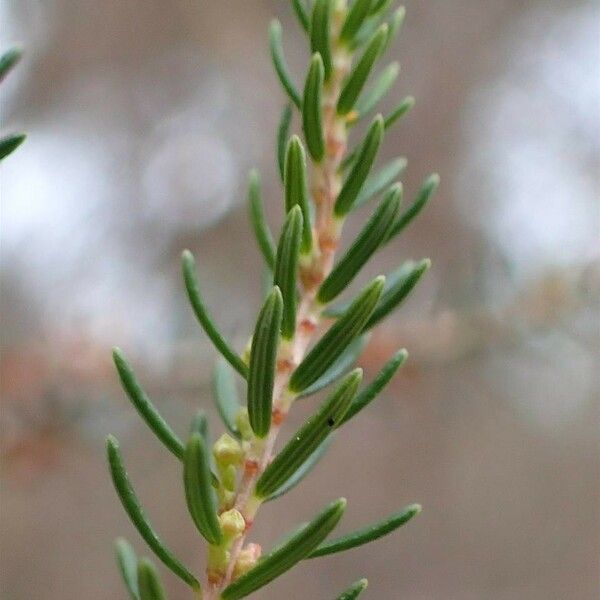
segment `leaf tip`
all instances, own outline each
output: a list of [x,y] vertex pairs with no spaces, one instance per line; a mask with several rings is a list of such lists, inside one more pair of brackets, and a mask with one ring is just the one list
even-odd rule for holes
[[112,434],[108,434],[106,438],[106,446],[109,453],[112,453],[118,451],[120,446],[118,441],[116,437]]
[[432,263],[431,259],[427,258],[424,258],[418,263],[417,270],[421,272],[422,273],[426,272],[431,267]]
[[118,346],[113,346],[111,350],[111,352],[114,362],[116,363],[125,359],[124,354],[122,349]]
[[336,507],[339,512],[343,512],[346,508],[347,504],[347,499],[344,497],[340,497],[334,502],[334,506]]
[[431,188],[432,192],[433,191],[439,186],[440,182],[440,177],[438,173],[433,173],[427,178],[426,183],[426,185]]
[[314,65],[318,66],[323,64],[323,60],[320,52],[317,51],[312,54],[311,61],[311,67]]
[[249,170],[248,176],[249,184],[251,185],[257,185],[260,179],[260,174],[257,168],[254,167]]
[[403,362],[408,358],[409,354],[406,348],[401,348],[403,349],[398,350],[395,355],[394,358],[395,358],[400,361]]
[[274,18],[270,21],[269,26],[269,31],[276,34],[280,33],[282,28],[280,21],[276,18]]
[[418,503],[414,503],[408,507],[408,510],[412,512],[414,517],[422,512],[422,505]]
[[373,281],[373,288],[379,290],[377,291],[381,291],[385,285],[386,277],[383,275],[378,275]]
[[188,267],[193,266],[195,262],[194,257],[192,253],[189,249],[184,249],[181,255],[181,259],[184,266],[184,267]]

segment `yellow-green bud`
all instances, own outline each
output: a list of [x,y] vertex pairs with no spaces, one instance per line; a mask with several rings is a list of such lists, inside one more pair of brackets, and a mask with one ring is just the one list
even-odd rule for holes
[[235,564],[233,573],[234,579],[236,579],[247,572],[255,566],[261,555],[262,550],[260,544],[250,543],[241,551]]
[[228,540],[236,538],[244,532],[246,525],[245,521],[241,513],[235,509],[231,509],[224,512],[218,517],[224,537]]
[[225,467],[238,464],[243,460],[243,450],[239,442],[234,438],[225,432],[213,445],[213,454],[217,462],[220,467]]
[[235,498],[235,492],[227,489],[221,484],[216,490],[219,501],[220,507],[225,507],[233,505]]
[[235,421],[237,427],[241,435],[244,440],[249,440],[253,438],[253,432],[249,422],[248,412],[246,408],[241,408],[238,412],[236,416]]
[[237,471],[236,466],[232,465],[227,466],[219,469],[220,478],[223,488],[231,492],[235,491],[236,484],[237,480]]
[[226,572],[230,559],[230,552],[222,546],[217,546],[209,545],[208,550],[207,565],[207,569],[209,580],[216,582],[218,582]]

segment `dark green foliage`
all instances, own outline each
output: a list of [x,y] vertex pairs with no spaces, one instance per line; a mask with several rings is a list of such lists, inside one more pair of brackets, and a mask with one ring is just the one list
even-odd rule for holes
[[310,522],[304,526],[284,544],[279,547],[271,553],[263,557],[255,567],[226,588],[221,595],[222,600],[238,600],[262,587],[291,568],[310,553],[328,534],[337,524],[343,515],[346,504],[345,499],[339,499],[328,506]]
[[250,218],[258,245],[265,261],[270,270],[274,268],[275,256],[275,245],[268,225],[264,214],[264,210],[260,186],[260,177],[258,171],[252,170],[249,175],[248,188],[248,198],[250,213]]
[[388,26],[383,24],[374,36],[362,57],[348,78],[341,92],[337,107],[337,112],[342,115],[347,113],[354,108],[355,103],[373,67],[383,48],[387,38],[388,32]]
[[308,149],[311,156],[316,162],[320,162],[323,158],[325,150],[325,143],[323,135],[322,118],[322,91],[324,76],[324,72],[323,63],[320,54],[316,53],[311,61],[310,66],[305,85],[302,116],[303,118],[303,127]]
[[0,160],[2,160],[13,152],[25,141],[26,137],[24,134],[16,134],[3,137],[0,141]]
[[160,415],[140,385],[131,367],[127,361],[123,353],[118,347],[113,350],[113,359],[121,380],[122,385],[132,403],[144,421],[160,440],[177,458],[182,459],[184,447],[182,442]]
[[[1,83],[4,79],[20,60],[22,55],[22,51],[19,47],[14,47],[0,55],[0,81]],[[0,161],[12,153],[23,143],[26,138],[24,134],[19,133],[17,134],[11,134],[0,138]]]
[[305,422],[270,464],[259,479],[256,485],[256,495],[261,498],[267,498],[281,488],[309,458],[342,420],[355,395],[362,378],[362,369],[357,369],[346,377],[338,387],[328,398],[317,412]]
[[139,561],[137,575],[139,587],[140,600],[166,600],[166,596],[155,567],[148,559],[143,558]]
[[292,392],[300,393],[325,373],[363,329],[374,309],[381,295],[385,281],[385,277],[379,277],[366,286],[342,317],[339,318],[317,343],[294,372],[290,380],[289,387]]
[[308,558],[314,558],[344,551],[369,543],[394,531],[406,523],[415,516],[421,512],[421,506],[417,504],[413,504],[399,512],[392,515],[383,520],[334,540],[325,542],[310,554]]
[[277,163],[281,180],[283,183],[284,179],[285,155],[292,118],[292,107],[290,104],[286,104],[283,109],[282,112],[277,130]]
[[0,83],[20,60],[22,56],[22,51],[19,47],[14,47],[3,53],[0,57]]
[[282,31],[281,24],[276,20],[272,20],[269,30],[269,34],[271,57],[277,74],[281,84],[292,102],[300,109],[302,103],[300,95],[296,87],[291,78],[283,52],[282,37]]
[[318,392],[338,379],[343,375],[351,368],[362,353],[369,339],[369,335],[365,334],[358,337],[348,345],[344,351],[321,376],[299,394],[298,398],[308,397]]
[[281,485],[274,491],[265,498],[265,501],[270,501],[278,498],[288,492],[301,482],[314,468],[327,451],[336,432],[333,432],[324,439],[293,474]]
[[423,259],[411,269],[407,271],[405,276],[400,278],[398,282],[383,293],[379,301],[370,318],[366,324],[364,329],[370,329],[378,323],[401,303],[408,295],[422,276],[429,268],[431,264],[429,259]]
[[209,314],[202,299],[196,274],[196,270],[195,261],[190,251],[184,250],[182,257],[182,267],[185,284],[189,299],[195,314],[202,327],[215,346],[228,361],[243,377],[247,377],[248,369],[246,365],[225,340],[220,333]]
[[107,450],[109,466],[114,486],[127,513],[132,522],[142,537],[160,560],[173,572],[193,588],[198,589],[200,584],[196,579],[181,563],[165,545],[155,532],[145,515],[135,492],[130,482],[122,460],[118,442],[113,436],[108,436],[107,441]]
[[255,434],[261,438],[266,436],[270,427],[273,389],[276,364],[277,351],[283,312],[283,301],[280,289],[275,287],[267,298],[259,315],[254,332],[250,356],[247,401],[250,424]]
[[210,544],[217,544],[221,542],[222,536],[217,516],[217,508],[213,492],[209,462],[209,450],[206,446],[205,439],[200,433],[194,432],[190,437],[185,450],[184,461],[183,477],[186,500],[189,512],[198,530]]
[[311,49],[312,53],[319,53],[323,63],[325,80],[329,79],[332,68],[332,62],[330,36],[330,26],[332,6],[331,0],[315,0],[312,15],[310,33]]
[[403,365],[409,355],[405,349],[401,349],[387,362],[379,372],[373,381],[357,394],[343,418],[341,425],[349,420],[362,410],[376,398],[391,380],[399,368]]
[[275,267],[273,284],[280,288],[283,300],[283,315],[281,327],[281,332],[284,339],[291,340],[294,336],[296,325],[297,292],[296,288],[303,219],[300,207],[296,204],[287,215],[279,242]]
[[327,278],[320,287],[317,298],[322,304],[327,304],[338,296],[354,278],[377,249],[387,238],[399,209],[402,192],[401,186],[397,185],[391,188],[387,194],[348,250],[335,266]]
[[[185,500],[194,525],[207,543],[208,597],[223,600],[237,600],[252,594],[304,559],[320,557],[368,544],[400,527],[421,511],[416,503],[373,524],[328,541],[346,506],[343,498],[331,504],[309,522],[297,527],[263,557],[246,536],[260,506],[284,495],[302,482],[321,460],[335,435],[347,435],[351,428],[340,428],[378,398],[408,357],[406,350],[398,350],[361,389],[362,370],[354,366],[366,347],[373,328],[401,304],[430,266],[429,260],[407,261],[386,277],[378,276],[348,301],[336,301],[360,277],[368,260],[384,245],[395,239],[425,207],[440,182],[437,175],[428,176],[409,208],[402,209],[403,187],[399,180],[406,166],[406,158],[393,158],[377,169],[373,168],[387,130],[409,112],[415,100],[407,95],[385,118],[377,113],[358,142],[348,147],[352,127],[360,127],[391,90],[401,68],[393,61],[376,74],[376,63],[390,47],[406,13],[391,0],[289,0],[310,54],[301,95],[284,57],[281,23],[272,20],[269,31],[270,52],[275,71],[286,97],[276,134],[276,162],[283,188],[282,228],[276,245],[266,217],[258,171],[251,170],[248,182],[248,206],[251,225],[264,262],[261,288],[263,299],[252,336],[239,355],[217,328],[202,298],[193,255],[186,250],[181,257],[186,291],[196,317],[220,355],[211,377],[215,406],[227,431],[211,446],[208,416],[204,407],[194,412],[186,445],[160,415],[141,386],[120,349],[112,355],[125,392],[146,424],[171,453],[180,459]],[[158,558],[193,589],[196,600],[204,597],[199,582],[154,532],[126,473],[117,440],[109,435],[107,446],[109,467],[115,489],[133,525]],[[118,566],[132,600],[165,600],[165,594],[154,565],[138,555],[123,538],[115,543]],[[276,440],[286,416],[298,399],[314,395],[328,387],[322,402],[282,446]],[[346,220],[359,218],[357,209],[374,200],[371,215],[352,241],[342,237]],[[367,579],[359,579],[337,596],[337,600],[354,600],[367,588]],[[17,147],[25,136],[13,135],[0,140],[0,160]],[[18,50],[0,56],[0,80],[18,60]],[[246,381],[245,402],[241,401],[235,371]],[[307,152],[292,124],[300,122]],[[369,450],[365,440],[355,441],[359,452]],[[240,297],[241,315],[248,300]],[[287,595],[294,598],[304,591],[296,590]]]
[[312,235],[307,182],[307,175],[306,158],[303,146],[298,136],[294,135],[290,140],[287,148],[285,160],[284,182],[285,209],[287,214],[296,204],[300,206],[303,218],[303,237],[301,247],[301,253],[306,254],[312,250]]
[[372,8],[373,0],[356,0],[351,6],[343,25],[340,36],[340,40],[344,42],[351,42],[359,30],[364,21],[369,14]]
[[357,598],[367,587],[368,583],[367,579],[361,579],[353,584],[346,590],[340,595],[335,600],[353,600]]
[[383,138],[384,126],[384,120],[379,114],[374,120],[370,127],[347,177],[339,194],[335,206],[335,212],[336,216],[342,217],[349,213],[354,207],[358,196],[364,183],[368,176],[378,152]]

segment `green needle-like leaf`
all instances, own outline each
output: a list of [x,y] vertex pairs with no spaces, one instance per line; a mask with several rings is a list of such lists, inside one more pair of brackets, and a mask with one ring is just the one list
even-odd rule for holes
[[137,565],[138,563],[136,554],[130,543],[125,538],[118,538],[115,542],[115,553],[120,573],[127,589],[132,600],[140,600],[137,573]]
[[385,281],[384,277],[380,276],[365,287],[342,317],[337,320],[311,350],[291,376],[288,388],[295,393],[300,393],[325,373],[363,329],[374,309],[382,293]]
[[23,143],[26,138],[26,134],[12,134],[14,135],[9,135],[0,139],[0,161],[2,160],[13,152]]
[[388,28],[387,24],[382,24],[372,39],[361,58],[351,73],[344,85],[340,94],[337,106],[337,112],[341,115],[345,115],[353,109],[356,101],[365,84],[375,62],[382,50],[388,35]]
[[342,217],[348,214],[353,208],[357,198],[370,171],[379,149],[383,138],[384,126],[383,118],[379,114],[373,121],[361,146],[357,156],[337,198],[334,211],[336,216]]
[[321,56],[324,68],[324,74],[325,80],[328,80],[332,70],[331,46],[330,35],[330,27],[332,3],[331,0],[316,0],[313,7],[310,31],[311,37],[311,51],[313,55],[318,52]]
[[325,373],[299,394],[297,398],[303,398],[314,394],[326,387],[347,373],[347,371],[351,368],[362,353],[369,339],[370,335],[362,335],[353,340],[344,351]]
[[355,2],[351,5],[341,30],[340,39],[343,42],[351,42],[359,30],[365,19],[369,14],[372,8],[373,0],[355,0]]
[[383,19],[388,12],[389,8],[394,4],[395,0],[384,0],[374,3],[368,16],[365,20],[349,45],[350,49],[353,51],[362,46],[370,40],[378,28],[382,23]]
[[[201,409],[197,411],[190,424],[189,433],[190,436],[197,432],[203,439],[205,448],[210,448],[210,442],[208,426],[208,421],[204,410]],[[219,479],[211,468],[211,485],[216,489],[219,485]],[[212,463],[212,455],[211,458],[211,465]]]
[[14,47],[3,53],[0,57],[0,83],[18,62],[22,56],[22,48]]
[[212,381],[213,389],[213,393],[217,409],[225,425],[230,432],[238,438],[240,434],[236,422],[236,417],[241,407],[232,370],[224,359],[218,359],[214,368]]
[[377,105],[390,89],[397,78],[400,71],[400,67],[399,63],[395,62],[387,66],[383,71],[373,86],[358,98],[355,108],[360,118],[368,113]]
[[307,10],[304,5],[303,0],[292,0],[292,5],[296,15],[303,29],[307,33],[309,33],[310,25],[310,18]]
[[217,508],[212,487],[211,473],[209,459],[209,451],[201,434],[194,433],[190,436],[185,450],[183,476],[186,500],[189,512],[198,530],[209,543],[215,545],[222,541],[222,535],[217,515]]
[[118,442],[112,435],[107,437],[107,451],[110,470],[114,486],[126,512],[139,533],[159,559],[174,573],[195,590],[200,589],[200,585],[196,578],[188,571],[165,545],[155,532],[145,515],[129,479],[122,460]]
[[390,0],[374,0],[370,9],[370,16],[375,15],[373,14],[378,14],[383,11],[391,4]]
[[[407,113],[415,104],[415,100],[411,95],[402,100],[402,102],[395,108],[391,112],[384,120],[384,131],[390,128],[393,124]],[[341,168],[344,172],[346,170],[351,166],[355,164],[358,152],[362,147],[362,146],[354,150],[346,156],[342,162]]]
[[268,225],[265,217],[261,191],[260,176],[257,170],[254,169],[250,171],[248,183],[248,197],[250,217],[256,239],[260,250],[268,267],[272,270],[274,266],[275,258],[275,245]]
[[359,208],[375,196],[376,196],[393,183],[404,170],[407,164],[407,160],[403,157],[401,157],[391,161],[377,172],[369,176],[365,182],[354,204],[354,209]]
[[306,421],[268,466],[257,482],[255,492],[259,498],[266,498],[275,492],[290,479],[334,429],[338,426],[354,397],[362,378],[362,369],[354,369],[330,395],[315,414]]
[[197,433],[201,435],[204,439],[207,446],[208,444],[208,422],[205,411],[201,409],[196,412],[190,424],[189,430],[189,434]]
[[322,91],[324,74],[323,63],[320,54],[315,53],[312,58],[309,69],[304,90],[303,115],[303,127],[308,150],[311,156],[316,162],[320,162],[323,158],[325,151],[325,146],[322,122]]
[[284,182],[285,154],[292,116],[292,108],[290,104],[286,104],[282,112],[277,131],[277,157],[278,165],[281,181]]
[[339,260],[321,286],[317,295],[317,300],[323,304],[327,304],[337,297],[349,284],[356,276],[376,250],[383,244],[394,224],[399,209],[402,196],[402,187],[400,183],[391,187],[371,217],[343,257]]
[[408,295],[422,276],[431,266],[431,261],[428,259],[423,259],[394,286],[383,293],[377,305],[366,324],[364,329],[367,330],[373,327],[398,306]]
[[312,246],[312,233],[308,195],[306,165],[306,158],[303,146],[298,136],[294,135],[289,141],[286,153],[284,178],[285,208],[287,214],[295,204],[299,205],[301,209],[303,218],[303,232],[301,248],[301,253],[306,254],[310,253]]
[[[408,274],[413,270],[416,265],[416,261],[408,260],[400,264],[402,265],[387,275],[385,285],[383,291],[383,295],[393,287],[397,285],[400,281],[405,279]],[[354,300],[352,299],[349,301],[326,307],[322,314],[326,317],[331,318],[338,318],[344,315]]]
[[296,326],[297,290],[297,281],[299,258],[303,219],[300,207],[296,204],[287,215],[279,242],[277,252],[273,284],[280,288],[283,299],[283,315],[281,327],[281,334],[284,339],[289,340],[293,338]]
[[405,20],[405,15],[406,11],[404,6],[401,6],[395,11],[393,16],[389,25],[388,33],[382,53],[388,49]]
[[388,236],[388,241],[401,232],[423,209],[439,185],[440,179],[437,174],[431,174],[425,181],[421,187],[413,204],[402,214],[398,218],[391,231]]
[[137,574],[139,585],[140,600],[166,600],[166,596],[155,567],[148,559],[142,558],[139,562]]
[[265,437],[270,429],[271,419],[273,388],[276,369],[277,353],[283,309],[283,301],[280,289],[275,286],[265,302],[258,317],[252,340],[247,391],[247,401],[250,424],[255,434],[261,438]]
[[196,267],[194,258],[189,250],[185,250],[182,255],[182,265],[183,275],[188,296],[196,317],[206,333],[216,347],[234,368],[245,378],[247,377],[248,369],[246,365],[239,356],[230,346],[221,335],[213,321],[209,315],[202,299],[196,274]]
[[270,50],[273,63],[281,84],[294,104],[301,110],[302,106],[302,100],[291,78],[284,56],[282,41],[282,30],[280,22],[275,19],[270,23],[269,34]]
[[421,506],[417,504],[413,504],[379,522],[334,540],[325,542],[310,554],[308,558],[314,558],[351,549],[371,542],[392,532],[407,522],[421,512]]
[[367,588],[368,584],[368,579],[361,579],[353,584],[346,590],[340,595],[335,600],[354,600]]
[[371,403],[391,380],[397,371],[406,361],[408,354],[405,349],[401,349],[393,355],[391,359],[383,366],[373,381],[357,394],[343,418],[341,424],[345,423]]
[[394,123],[402,117],[413,107],[415,103],[415,99],[411,96],[406,96],[396,108],[392,110],[390,114],[384,119],[384,126],[386,130],[390,128]]
[[140,385],[131,367],[125,357],[121,349],[113,348],[113,360],[118,372],[122,385],[130,400],[144,421],[159,439],[177,458],[182,459],[184,446],[180,439],[162,417],[152,403]]
[[247,596],[287,571],[310,553],[335,527],[343,515],[347,501],[341,498],[328,506],[311,521],[293,536],[284,544],[272,552],[261,558],[256,566],[231,584],[223,591],[221,596],[222,600],[238,600]]
[[317,448],[313,451],[302,465],[295,471],[291,477],[265,499],[265,501],[270,501],[280,497],[288,492],[299,484],[313,469],[324,455],[332,442],[335,432],[333,432],[325,438]]

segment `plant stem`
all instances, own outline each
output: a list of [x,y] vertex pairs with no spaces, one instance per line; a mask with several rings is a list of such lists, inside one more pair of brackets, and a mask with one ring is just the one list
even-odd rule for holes
[[267,438],[249,451],[244,468],[244,472],[235,497],[234,508],[240,511],[246,521],[246,531],[236,539],[231,548],[228,566],[224,577],[219,583],[208,583],[206,600],[218,600],[221,591],[232,581],[234,568],[260,504],[253,503],[253,491],[257,480],[271,461],[279,432],[293,400],[286,387],[293,371],[301,362],[321,323],[321,308],[315,299],[320,284],[331,271],[343,224],[334,216],[333,209],[342,184],[339,168],[347,147],[346,120],[337,115],[336,108],[341,89],[341,85],[350,68],[351,56],[346,48],[338,43],[339,33],[346,11],[346,0],[338,0],[332,14],[332,51],[333,67],[331,77],[324,87],[323,102],[323,123],[326,151],[322,163],[313,165],[311,190],[316,206],[316,219],[313,235],[316,242],[314,252],[309,263],[301,266],[302,288],[295,333],[291,343],[280,346],[273,396],[273,420]]

